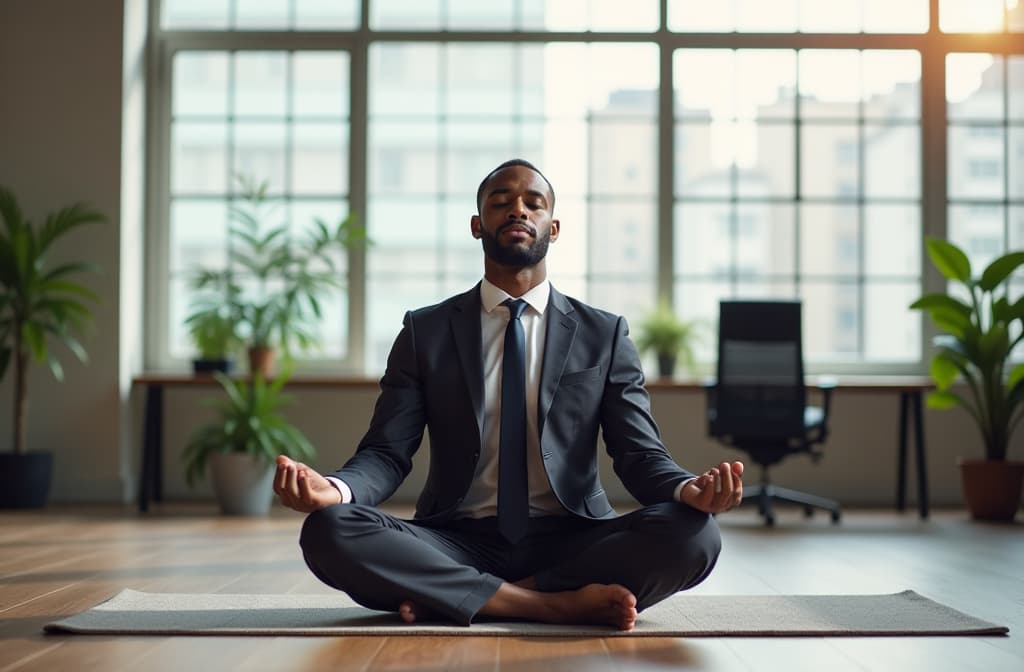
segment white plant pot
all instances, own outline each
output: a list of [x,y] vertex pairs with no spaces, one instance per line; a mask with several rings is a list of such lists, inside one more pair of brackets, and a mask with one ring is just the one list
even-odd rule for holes
[[253,516],[264,516],[268,514],[273,500],[273,492],[272,488],[274,472],[272,464],[248,454],[238,453],[211,454],[209,463],[214,491],[223,514],[228,515]]

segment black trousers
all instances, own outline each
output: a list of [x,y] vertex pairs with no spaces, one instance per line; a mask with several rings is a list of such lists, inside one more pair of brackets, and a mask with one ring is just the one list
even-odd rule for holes
[[495,518],[454,520],[438,526],[397,518],[368,505],[336,504],[308,515],[299,538],[307,565],[321,581],[350,595],[357,603],[375,610],[396,611],[405,600],[467,626],[504,581],[511,582],[533,576],[540,591],[550,592],[575,589],[593,583],[625,585],[637,598],[639,611],[701,582],[710,574],[722,546],[715,518],[681,503],[669,502],[648,506],[614,519],[588,520],[569,515],[530,519],[531,530],[524,540],[511,545],[499,535]]

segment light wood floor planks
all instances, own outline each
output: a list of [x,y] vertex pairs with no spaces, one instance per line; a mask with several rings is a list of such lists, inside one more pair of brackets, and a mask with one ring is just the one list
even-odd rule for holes
[[746,638],[694,639],[648,638],[568,639],[401,637],[304,638],[270,637],[128,637],[46,636],[40,630],[47,621],[91,607],[124,588],[158,592],[305,593],[330,591],[307,573],[296,543],[301,516],[281,509],[265,520],[217,517],[210,506],[164,504],[143,517],[127,507],[55,507],[39,512],[0,512],[0,672],[43,670],[285,670],[502,671],[681,670],[841,670],[1024,671],[1024,524],[1001,526],[970,523],[962,512],[940,512],[927,522],[889,512],[844,512],[843,524],[834,528],[821,517],[806,521],[796,512],[781,511],[779,527],[768,531],[747,511],[721,516],[725,549],[713,576],[694,591],[709,594],[878,593],[910,589],[976,616],[1010,626],[1009,637],[936,638]]

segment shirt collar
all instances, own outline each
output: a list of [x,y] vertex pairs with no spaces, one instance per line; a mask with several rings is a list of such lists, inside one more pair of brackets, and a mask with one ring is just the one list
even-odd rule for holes
[[543,315],[548,303],[551,288],[550,281],[546,279],[520,297],[513,297],[483,277],[480,290],[481,304],[486,312],[490,313],[499,305],[506,300],[512,298],[521,298],[539,314]]

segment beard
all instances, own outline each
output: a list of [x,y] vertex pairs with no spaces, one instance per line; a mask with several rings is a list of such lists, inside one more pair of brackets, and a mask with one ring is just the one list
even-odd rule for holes
[[542,234],[538,234],[531,244],[525,247],[518,245],[506,247],[499,242],[496,235],[492,235],[482,227],[480,229],[482,246],[485,256],[500,265],[515,268],[528,268],[536,265],[546,257],[550,241],[550,229]]

